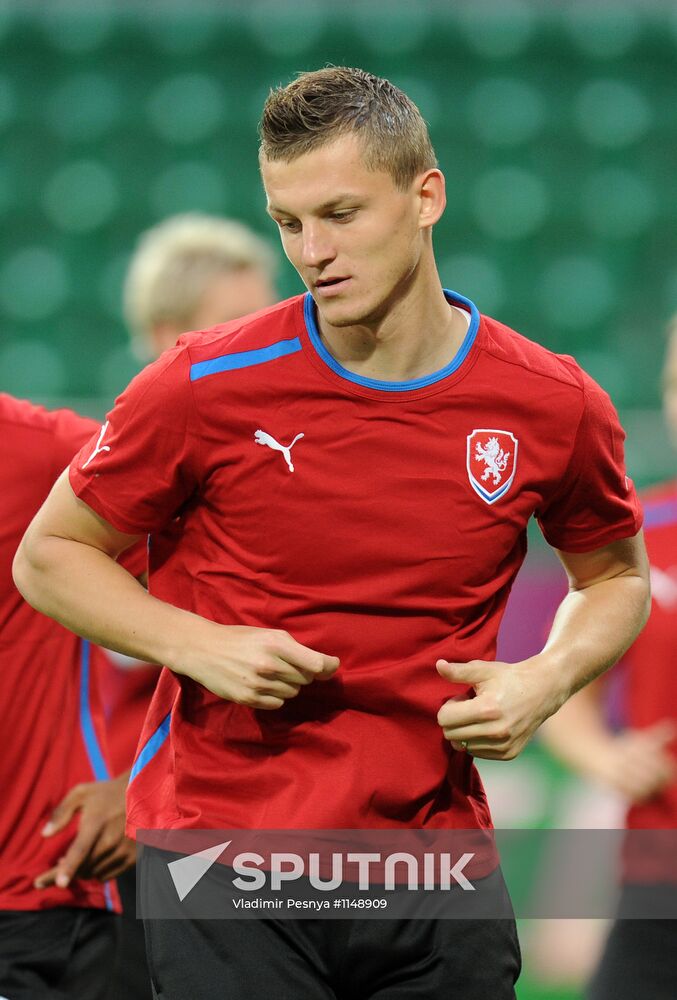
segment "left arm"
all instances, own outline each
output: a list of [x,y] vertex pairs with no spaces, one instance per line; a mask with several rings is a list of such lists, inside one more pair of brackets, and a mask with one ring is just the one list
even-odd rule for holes
[[542,651],[526,660],[513,664],[479,661],[460,664],[439,660],[436,665],[440,674],[454,683],[469,684],[475,691],[475,697],[445,702],[438,714],[438,721],[448,739],[457,750],[467,749],[475,756],[509,761],[519,754],[542,723],[559,709],[568,698],[615,663],[630,645],[646,622],[650,606],[649,573],[642,532],[632,538],[624,539],[587,553],[557,552],[569,579],[569,591],[559,607],[548,639]]

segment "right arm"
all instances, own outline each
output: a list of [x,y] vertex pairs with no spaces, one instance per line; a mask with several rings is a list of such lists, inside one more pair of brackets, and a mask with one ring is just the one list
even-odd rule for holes
[[16,585],[29,604],[76,633],[100,645],[142,660],[163,664],[175,672],[190,677],[220,697],[255,709],[276,709],[313,680],[331,677],[338,667],[338,659],[303,646],[282,630],[220,625],[152,597],[115,559],[142,536],[122,533],[75,496],[64,471],[29,528],[16,554],[13,571]]
[[603,704],[604,680],[599,678],[578,692],[541,726],[539,734],[549,751],[571,769],[591,779],[599,781],[618,792],[631,801],[640,801],[656,794],[673,779],[673,762],[666,745],[674,738],[674,726],[666,720],[646,728],[615,731],[606,722]]

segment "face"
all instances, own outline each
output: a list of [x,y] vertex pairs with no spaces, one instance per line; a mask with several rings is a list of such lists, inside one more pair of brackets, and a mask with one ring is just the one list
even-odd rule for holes
[[263,271],[253,267],[248,267],[230,271],[225,271],[214,276],[205,288],[197,309],[191,318],[191,329],[207,329],[214,326],[259,310],[273,304],[275,300],[275,294],[270,279]]
[[261,167],[269,214],[278,225],[285,252],[314,298],[322,322],[338,327],[378,324],[415,281],[429,243],[425,235],[444,209],[444,184],[439,170],[430,171],[414,180],[406,192],[398,189],[389,173],[366,169],[357,139],[350,134],[288,162],[263,160]]
[[234,270],[225,270],[213,276],[206,285],[196,309],[187,324],[167,322],[157,324],[152,332],[152,350],[158,354],[173,346],[180,335],[188,330],[198,330],[207,329],[274,304],[276,296],[271,280],[263,270],[256,267],[244,267]]
[[663,401],[665,418],[673,444],[677,449],[677,333],[673,333],[668,344],[663,372]]

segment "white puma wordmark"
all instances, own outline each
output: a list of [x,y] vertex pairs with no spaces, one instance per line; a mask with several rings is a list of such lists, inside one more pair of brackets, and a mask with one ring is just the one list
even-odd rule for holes
[[109,425],[109,421],[106,421],[102,428],[94,450],[87,460],[82,466],[83,471],[87,467],[92,460],[99,454],[103,452],[110,452],[110,446],[105,446],[101,447],[101,443]]
[[288,446],[284,446],[274,439],[271,435],[260,429],[255,432],[254,437],[257,444],[270,447],[273,450],[281,452],[288,466],[290,472],[294,472],[294,466],[291,460],[291,449],[297,441],[304,437],[304,433],[299,433]]

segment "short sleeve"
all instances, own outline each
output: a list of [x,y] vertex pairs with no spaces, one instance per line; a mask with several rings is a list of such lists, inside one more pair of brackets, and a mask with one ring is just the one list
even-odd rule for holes
[[52,469],[52,480],[56,480],[61,473],[69,464],[75,454],[91,436],[97,426],[95,421],[66,409],[49,412],[52,432],[49,458]]
[[641,507],[632,482],[626,475],[624,452],[625,435],[616,412],[607,394],[586,373],[582,373],[584,404],[568,466],[562,481],[553,495],[545,500],[536,515],[545,538],[552,547],[569,552],[586,552],[634,535],[640,530],[642,523]]
[[198,450],[200,439],[195,427],[196,420],[189,375],[190,361],[185,348],[178,347],[169,351],[139,374],[118,399],[105,421],[71,462],[69,475],[71,485],[76,495],[116,529],[129,534],[143,534],[158,530],[179,514],[182,507],[197,489],[199,478]]

